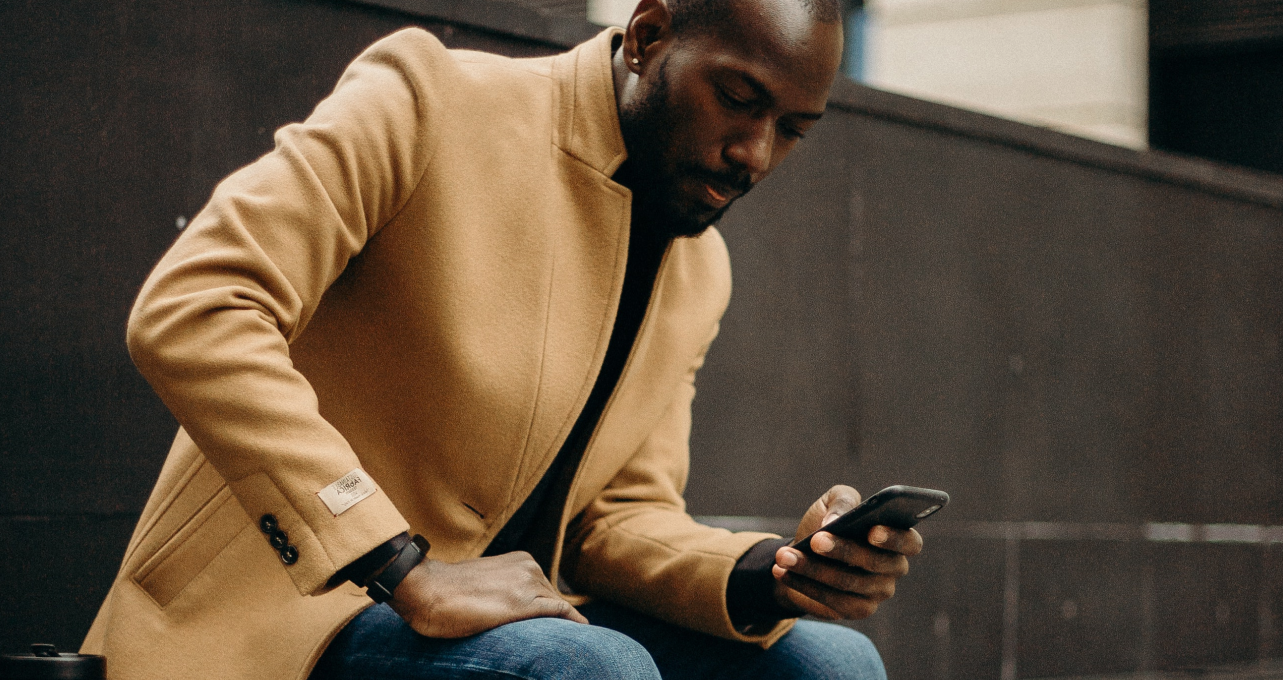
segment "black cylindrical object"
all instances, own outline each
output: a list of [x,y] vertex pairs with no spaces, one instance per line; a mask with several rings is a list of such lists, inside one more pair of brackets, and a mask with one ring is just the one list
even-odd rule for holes
[[0,680],[105,680],[105,658],[97,655],[63,654],[58,652],[54,645],[46,644],[33,644],[31,654],[0,656]]

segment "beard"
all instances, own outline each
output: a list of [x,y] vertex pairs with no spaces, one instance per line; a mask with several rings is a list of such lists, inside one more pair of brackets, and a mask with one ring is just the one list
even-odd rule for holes
[[682,179],[702,178],[746,192],[750,185],[746,172],[732,173],[719,173],[690,162],[666,159],[669,153],[677,151],[674,133],[682,124],[671,105],[667,70],[668,54],[659,64],[655,87],[619,110],[621,131],[629,157],[615,175],[615,180],[628,187],[633,193],[632,211],[634,223],[640,223],[657,238],[695,237],[721,218],[730,204],[718,209],[702,206],[686,206],[680,202]]

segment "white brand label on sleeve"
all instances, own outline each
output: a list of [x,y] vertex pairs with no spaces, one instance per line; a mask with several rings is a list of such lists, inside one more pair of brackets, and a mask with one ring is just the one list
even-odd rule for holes
[[377,491],[377,487],[367,473],[358,468],[353,470],[321,490],[317,494],[334,516],[337,516]]

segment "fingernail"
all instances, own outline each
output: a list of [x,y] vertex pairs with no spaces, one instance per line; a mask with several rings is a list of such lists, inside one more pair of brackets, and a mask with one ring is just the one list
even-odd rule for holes
[[785,567],[791,567],[796,565],[798,561],[796,554],[791,551],[785,551],[778,557],[778,562]]
[[773,576],[777,577],[783,577],[788,571],[778,565],[774,565],[772,568],[772,572]]
[[869,538],[870,542],[874,544],[883,544],[890,538],[889,531],[884,527],[879,526],[873,528],[870,533]]
[[826,553],[830,551],[835,547],[835,543],[831,535],[826,533],[822,533],[815,536],[812,540],[812,548],[820,553]]
[[826,525],[839,517],[841,515],[838,513],[830,513],[823,519],[822,526]]

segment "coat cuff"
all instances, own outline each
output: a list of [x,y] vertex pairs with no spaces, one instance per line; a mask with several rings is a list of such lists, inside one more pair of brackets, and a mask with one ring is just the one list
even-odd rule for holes
[[[265,473],[260,472],[228,484],[261,534],[263,548],[278,555],[277,563],[289,575],[301,595],[319,595],[332,589],[331,580],[337,571],[408,529],[408,524],[381,488],[335,516],[314,491],[298,499],[292,499]],[[287,538],[274,546],[271,534],[261,530],[267,516]],[[292,556],[287,554],[287,547],[293,547]]]
[[[766,618],[761,620],[743,621],[732,618],[729,602],[733,596],[730,591],[731,577],[742,560],[757,548],[759,550],[770,550],[759,546],[781,540],[777,535],[750,532],[739,532],[732,534],[734,547],[731,551],[734,559],[725,567],[722,589],[718,590],[721,597],[721,636],[767,648],[790,630],[796,621],[796,615],[785,618]],[[766,575],[770,576],[768,565]]]
[[772,572],[775,562],[775,552],[792,542],[788,538],[762,539],[739,558],[729,576],[727,590],[727,607],[730,617],[737,629],[744,630],[755,627],[772,626],[779,621],[797,617],[799,613],[783,608],[774,597],[776,579]]

